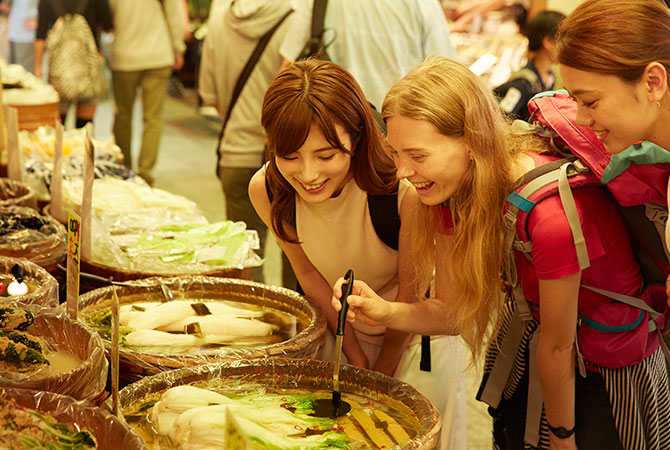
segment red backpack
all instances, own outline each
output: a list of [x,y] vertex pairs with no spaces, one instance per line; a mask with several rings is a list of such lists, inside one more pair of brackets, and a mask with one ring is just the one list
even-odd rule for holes
[[522,317],[529,318],[530,313],[517,279],[513,250],[520,251],[530,258],[532,247],[527,231],[527,217],[537,203],[553,195],[559,195],[571,228],[581,270],[589,267],[589,259],[571,190],[585,186],[603,185],[609,190],[626,222],[634,253],[639,263],[644,281],[644,288],[637,298],[587,286],[582,286],[614,300],[588,309],[579,308],[579,322],[576,343],[580,372],[584,372],[583,359],[600,366],[614,368],[635,364],[653,353],[661,343],[669,362],[670,355],[660,336],[666,326],[667,300],[664,284],[670,270],[669,259],[665,242],[665,222],[668,214],[666,194],[670,169],[670,153],[648,142],[637,144],[619,154],[610,154],[590,129],[575,124],[576,104],[564,90],[540,93],[529,102],[530,122],[536,125],[538,134],[550,140],[552,144],[565,158],[538,167],[524,176],[517,185],[521,187],[507,197],[509,208],[505,217],[506,224],[504,277],[506,286],[513,294]]

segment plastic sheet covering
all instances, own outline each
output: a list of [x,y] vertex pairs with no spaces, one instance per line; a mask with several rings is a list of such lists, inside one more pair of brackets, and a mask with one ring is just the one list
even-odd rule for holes
[[[219,380],[217,386],[223,385],[244,392],[255,387],[258,392],[269,391],[276,389],[318,391],[332,391],[333,364],[329,362],[299,359],[275,358],[262,358],[264,359],[232,361],[170,371],[145,378],[121,390],[119,397],[120,406],[128,421],[137,413],[138,404],[150,394],[163,391],[171,387],[199,382],[206,380]],[[396,449],[433,449],[438,448],[441,426],[441,420],[438,412],[427,398],[410,385],[376,372],[343,364],[339,373],[340,387],[343,402],[347,400],[347,394],[354,394],[384,404],[407,420],[400,423],[410,436],[411,440],[404,445],[392,447]]]
[[36,305],[27,305],[20,303],[11,303],[2,306],[10,306],[22,308],[31,312],[35,318],[34,323],[27,328],[27,333],[47,341],[52,347],[71,354],[82,362],[72,370],[55,375],[45,377],[39,372],[32,373],[4,372],[0,373],[0,386],[40,390],[67,395],[79,400],[85,400],[96,401],[104,390],[106,384],[108,372],[108,364],[105,354],[103,342],[99,335],[78,321],[74,321],[64,315],[60,309],[47,309],[41,308]]
[[7,178],[0,178],[0,206],[4,206],[21,205],[35,208],[37,205],[35,193],[29,186],[20,182]]
[[[204,225],[207,221],[194,202],[184,197],[159,189],[153,188],[149,186],[109,177],[94,181],[92,200],[92,215],[100,221],[106,231],[112,235],[135,233],[141,233],[147,230],[152,230],[167,224],[199,223]],[[72,209],[79,213],[81,209],[81,202],[83,190],[83,182],[81,178],[68,180],[63,183],[63,210]]]
[[262,265],[262,259],[253,251],[260,246],[257,231],[248,230],[243,222],[222,221],[210,224],[204,223],[182,223],[166,224],[154,229],[148,229],[140,233],[118,234],[109,234],[106,228],[95,219],[92,223],[92,241],[96,243],[92,250],[91,260],[102,265],[146,274],[175,275],[188,273],[201,274],[223,269],[241,269]]
[[[22,181],[33,189],[38,199],[44,201],[49,201],[52,181],[55,138],[55,132],[53,126],[41,126],[37,130],[31,131],[23,130],[19,132],[19,144],[22,163]],[[95,156],[94,167],[94,175],[97,180],[106,177],[113,177],[123,179],[130,179],[134,182],[145,185],[145,181],[138,177],[121,163],[123,157],[120,148],[110,139],[106,141],[93,140]],[[62,175],[65,180],[82,178],[86,136],[84,128],[63,131],[63,146]]]
[[0,207],[0,255],[4,256],[25,258],[49,270],[55,270],[57,264],[65,259],[67,248],[67,235],[65,227],[51,216],[41,214],[31,208],[23,206]]
[[[291,314],[296,318],[296,334],[291,338],[282,342],[253,347],[237,346],[226,346],[190,354],[177,353],[169,348],[162,352],[140,352],[121,347],[119,352],[120,366],[120,377],[126,381],[135,381],[143,376],[173,369],[229,360],[250,359],[281,356],[300,358],[313,358],[319,355],[325,341],[326,322],[321,310],[311,304],[300,294],[287,289],[244,280],[197,276],[190,277],[150,278],[129,282],[125,285],[101,288],[87,293],[80,297],[79,318],[87,323],[95,313],[108,310],[111,304],[112,290],[116,289],[121,305],[143,301],[165,301],[160,284],[166,285],[172,292],[175,300],[191,299],[224,300],[245,303],[255,307],[263,307]],[[109,349],[111,343],[107,338],[104,345]]]
[[98,445],[98,450],[140,450],[148,448],[141,437],[122,419],[117,418],[103,408],[93,407],[90,403],[79,401],[67,396],[46,392],[26,389],[0,388],[0,398],[7,398],[12,399],[22,407],[31,409],[43,414],[47,414],[62,423],[68,425],[77,430],[87,429],[93,432]]
[[[16,302],[39,305],[43,307],[54,308],[59,305],[58,292],[58,285],[56,279],[52,276],[42,267],[23,258],[13,258],[0,256],[0,278],[6,275],[11,277],[11,270],[17,263],[22,267],[24,275],[24,282],[29,285],[29,288],[35,287],[25,294],[4,297],[0,296],[0,306],[5,303]],[[0,253],[2,253],[2,246],[0,246]]]

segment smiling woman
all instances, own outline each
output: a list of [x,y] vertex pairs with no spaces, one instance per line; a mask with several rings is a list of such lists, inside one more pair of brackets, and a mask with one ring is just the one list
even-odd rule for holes
[[[356,281],[349,297],[349,320],[380,324],[415,333],[460,333],[476,356],[488,345],[483,381],[478,396],[492,407],[496,448],[520,449],[524,448],[580,450],[670,448],[670,413],[667,374],[658,337],[649,337],[649,353],[634,353],[604,367],[591,359],[578,370],[576,355],[580,347],[596,349],[596,354],[608,354],[616,341],[631,344],[631,334],[607,332],[596,338],[588,332],[587,317],[623,312],[609,297],[592,292],[583,286],[592,286],[630,296],[637,295],[643,283],[624,223],[611,197],[596,184],[573,190],[575,215],[582,228],[588,264],[580,264],[572,231],[558,194],[536,203],[526,200],[525,192],[542,182],[532,176],[549,171],[548,167],[567,166],[537,137],[517,135],[506,121],[492,94],[470,70],[454,61],[434,57],[417,66],[389,90],[382,109],[399,176],[407,177],[417,189],[420,202],[413,220],[411,252],[419,294],[434,281],[434,294],[423,302],[390,304],[363,281]],[[514,241],[514,255],[506,260],[503,251],[515,235],[528,237],[527,242]],[[528,212],[528,221],[516,220],[514,207]],[[340,281],[335,287],[333,307],[339,311]],[[501,283],[507,295],[502,300]],[[641,333],[649,333],[645,324]]]
[[[409,243],[413,212],[418,202],[417,192],[406,181],[398,182],[392,160],[385,148],[384,140],[360,87],[350,74],[340,66],[326,61],[310,60],[292,64],[278,75],[268,88],[263,102],[262,121],[268,140],[268,164],[253,177],[249,187],[250,198],[259,216],[271,229],[288,258],[306,298],[324,310],[330,331],[322,359],[333,359],[333,337],[338,314],[330,307],[333,283],[349,269],[383,295],[398,302],[414,302],[416,298],[409,256]],[[465,448],[464,399],[464,355],[462,343],[458,337],[434,336],[430,343],[432,366],[429,371],[420,370],[421,342],[419,338],[381,326],[358,322],[344,336],[343,350],[349,364],[376,370],[410,383],[429,398],[443,417],[442,450]],[[417,179],[419,190],[427,190]]]
[[564,85],[577,101],[578,111],[578,123],[592,128],[610,153],[618,153],[639,141],[648,140],[666,149],[670,149],[670,104],[668,80],[670,76],[670,9],[660,0],[589,0],[580,5],[561,25],[558,32],[556,50]]

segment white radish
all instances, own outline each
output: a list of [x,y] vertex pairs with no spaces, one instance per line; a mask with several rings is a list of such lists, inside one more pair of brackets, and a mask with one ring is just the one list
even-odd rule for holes
[[161,331],[168,331],[183,332],[186,326],[192,323],[199,323],[202,334],[213,334],[239,336],[267,336],[272,334],[273,326],[269,324],[253,319],[235,318],[236,317],[213,315],[200,316],[186,317],[159,328]]
[[221,302],[204,302],[204,303],[213,315],[226,315],[236,317],[247,317],[251,318],[263,316],[263,311],[257,311],[231,306]]
[[155,329],[171,323],[188,316],[195,315],[193,308],[189,305],[194,302],[186,301],[169,301],[147,311],[140,316],[134,316],[127,325],[137,330],[142,329]]
[[130,346],[183,346],[194,345],[197,340],[196,336],[183,334],[173,334],[161,331],[145,329],[142,329],[131,332],[125,336],[125,343]]

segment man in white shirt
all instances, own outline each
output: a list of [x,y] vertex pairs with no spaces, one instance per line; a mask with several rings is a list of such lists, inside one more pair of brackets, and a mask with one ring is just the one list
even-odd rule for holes
[[[411,69],[426,58],[432,56],[443,56],[456,59],[449,37],[449,28],[439,0],[329,0],[326,8],[324,42],[332,42],[326,50],[330,59],[352,73],[361,86],[368,100],[379,110],[388,89]],[[280,49],[281,55],[288,61],[295,60],[311,36],[311,28],[313,0],[293,0],[295,12],[290,18],[289,30]]]

